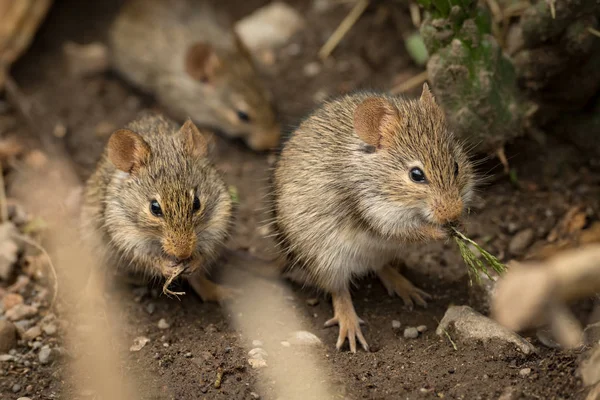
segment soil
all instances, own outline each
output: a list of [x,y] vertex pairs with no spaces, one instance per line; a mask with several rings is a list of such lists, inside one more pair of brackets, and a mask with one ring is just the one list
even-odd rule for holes
[[[316,334],[325,344],[318,354],[328,368],[341,398],[355,399],[438,398],[463,399],[496,399],[509,391],[513,399],[582,399],[586,392],[576,372],[580,354],[544,347],[533,334],[524,336],[538,348],[537,354],[525,356],[481,344],[456,342],[456,350],[446,336],[436,336],[435,329],[450,304],[466,304],[485,312],[486,306],[470,287],[466,269],[453,243],[407,246],[402,268],[416,285],[434,295],[427,309],[404,310],[400,299],[389,297],[379,282],[370,278],[360,281],[354,291],[354,303],[359,315],[368,322],[364,330],[373,351],[335,352],[336,329],[323,329],[324,322],[331,317],[331,305],[323,296],[315,307],[306,303],[316,292],[291,285],[293,296],[289,300],[306,320],[305,329]],[[185,296],[179,301],[158,295],[157,288],[130,287],[125,290],[125,333],[130,340],[143,334],[152,340],[141,352],[123,351],[123,363],[129,371],[143,371],[149,379],[142,398],[169,399],[253,399],[255,392],[265,399],[273,398],[269,388],[260,391],[257,384],[263,371],[250,369],[246,356],[253,338],[243,337],[233,328],[228,312],[215,304],[204,304],[195,296]],[[71,77],[61,48],[67,40],[83,43],[105,40],[107,27],[121,1],[84,2],[67,0],[57,1],[27,54],[12,68],[13,76],[24,93],[68,128],[63,140],[82,180],[88,177],[107,139],[106,127],[120,127],[144,107],[159,107],[151,97],[139,93],[111,72],[89,77]],[[307,17],[307,27],[276,53],[275,63],[264,70],[285,125],[290,129],[322,98],[361,88],[388,90],[395,82],[420,72],[403,48],[402,32],[411,26],[409,15],[399,15],[394,19],[374,10],[368,10],[315,77],[306,77],[303,66],[314,61],[319,48],[349,9],[341,4],[321,13],[311,9],[312,2],[288,1]],[[480,173],[488,178],[468,222],[468,235],[505,261],[512,259],[507,247],[516,232],[532,228],[536,240],[542,240],[572,205],[584,205],[591,219],[598,217],[600,172],[598,160],[582,159],[574,148],[550,138],[543,145],[531,139],[520,139],[506,150],[517,178],[508,179],[493,159],[479,165]],[[260,255],[271,245],[260,233],[262,199],[271,156],[252,153],[241,145],[218,138],[215,161],[229,183],[237,188],[240,202],[232,247]],[[70,398],[94,398],[88,393],[75,393],[63,382],[67,375],[62,360],[48,365],[0,365],[0,399],[11,399],[26,395],[33,399]],[[237,19],[267,1],[230,1],[220,2]],[[416,339],[403,338],[403,328],[426,325],[428,330]],[[19,121],[32,138],[52,133],[52,125],[44,132],[33,132]],[[219,367],[225,372],[219,389],[213,383]],[[156,323],[163,317],[171,324],[167,330],[160,330]],[[589,313],[589,302],[580,306],[583,317]],[[391,320],[401,321],[402,329],[394,331]],[[532,372],[523,378],[518,371],[530,367]],[[18,393],[13,392],[15,383],[21,387]]]

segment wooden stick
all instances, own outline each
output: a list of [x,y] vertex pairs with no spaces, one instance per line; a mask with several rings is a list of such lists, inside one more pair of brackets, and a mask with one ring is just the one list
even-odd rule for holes
[[329,56],[346,34],[358,20],[369,4],[370,0],[358,0],[358,1],[353,8],[326,42],[319,51],[318,55],[323,60],[329,57]]
[[393,94],[399,94],[403,93],[420,86],[428,79],[428,71],[424,71],[420,73],[397,85],[393,87],[390,91]]

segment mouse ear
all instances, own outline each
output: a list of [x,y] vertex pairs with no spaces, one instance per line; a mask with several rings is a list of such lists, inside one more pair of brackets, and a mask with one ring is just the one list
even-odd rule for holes
[[389,135],[394,129],[398,125],[399,117],[397,109],[388,100],[378,97],[373,97],[365,100],[358,105],[354,113],[354,129],[359,138],[367,144],[381,149],[383,143],[382,139]]
[[420,99],[421,102],[427,104],[431,105],[435,105],[436,103],[432,93],[429,88],[428,84],[424,82],[422,93]]
[[208,153],[208,149],[209,145],[208,140],[198,129],[189,117],[177,133],[180,135],[183,141],[185,151],[189,154],[196,157],[205,157]]
[[114,166],[120,170],[129,173],[134,173],[148,161],[151,152],[149,146],[139,134],[127,129],[121,129],[114,132],[111,136],[108,142],[108,157]]
[[218,70],[221,65],[221,61],[211,45],[203,42],[194,43],[188,50],[184,62],[185,72],[191,77],[196,80],[204,82],[208,82],[214,79]]

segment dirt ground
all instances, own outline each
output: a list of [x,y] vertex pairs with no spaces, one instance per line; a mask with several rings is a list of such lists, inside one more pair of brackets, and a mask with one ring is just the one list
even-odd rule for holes
[[[483,345],[457,342],[456,350],[447,338],[435,335],[435,329],[450,304],[467,304],[484,312],[486,307],[470,294],[466,269],[453,243],[436,243],[406,247],[403,268],[414,283],[434,296],[427,309],[404,310],[399,298],[390,298],[376,279],[364,279],[354,290],[354,301],[358,314],[368,322],[364,331],[372,347],[372,352],[335,352],[336,328],[325,329],[322,324],[331,317],[331,304],[322,296],[317,306],[306,303],[316,292],[292,286],[293,296],[287,300],[307,321],[306,329],[316,334],[325,344],[318,354],[327,366],[340,398],[355,399],[496,399],[513,387],[510,399],[582,399],[586,391],[576,373],[580,354],[547,348],[532,334],[524,336],[538,348],[537,354],[525,356]],[[231,325],[231,314],[214,304],[204,304],[192,294],[179,301],[159,296],[156,288],[130,287],[125,291],[125,336],[132,339],[143,334],[152,340],[141,352],[123,351],[123,365],[130,371],[143,371],[149,379],[143,396],[149,399],[233,399],[272,398],[268,389],[260,392],[256,385],[263,371],[250,369],[246,357],[252,341],[261,337],[242,337]],[[83,78],[69,76],[62,49],[66,40],[82,43],[105,40],[106,29],[120,1],[85,2],[66,0],[56,2],[29,52],[13,69],[14,78],[25,94],[66,126],[64,142],[82,180],[88,177],[112,128],[120,127],[144,107],[158,107],[150,97],[140,94],[112,73]],[[269,88],[273,91],[283,122],[290,129],[322,98],[360,88],[389,89],[397,79],[403,79],[419,72],[403,49],[402,30],[410,25],[408,14],[395,21],[376,12],[367,12],[316,76],[307,78],[303,67],[316,60],[316,52],[348,10],[343,4],[324,12],[316,12],[308,1],[288,1],[306,16],[307,27],[276,54],[275,64],[264,69]],[[582,159],[576,149],[549,138],[545,145],[529,139],[521,139],[506,150],[518,179],[504,177],[495,160],[481,164],[479,172],[490,179],[480,190],[480,200],[468,220],[468,234],[506,262],[513,257],[507,249],[516,232],[532,228],[536,239],[543,239],[572,205],[584,205],[591,220],[598,217],[600,186],[599,160]],[[241,146],[219,138],[215,161],[229,183],[238,189],[240,201],[232,247],[260,255],[270,244],[260,232],[262,200],[271,156],[252,153]],[[14,399],[26,395],[32,399],[93,398],[91,393],[74,393],[63,384],[67,373],[60,359],[52,364],[0,365],[0,399]],[[222,3],[237,19],[266,1],[238,2],[231,0]],[[426,325],[428,330],[416,339],[403,338],[403,328]],[[226,372],[219,390],[213,387],[217,368]],[[51,125],[46,132],[31,132],[20,119],[21,129],[33,136],[52,133]],[[590,301],[580,306],[582,317],[587,317],[592,305]],[[171,326],[163,331],[156,325],[164,317]],[[391,320],[401,321],[402,329],[394,331]],[[18,350],[26,356],[34,351],[24,346]],[[530,375],[520,376],[520,369],[531,368]]]

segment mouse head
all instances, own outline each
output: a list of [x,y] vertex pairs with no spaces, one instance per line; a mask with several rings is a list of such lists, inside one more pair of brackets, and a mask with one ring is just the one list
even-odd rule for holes
[[180,266],[186,268],[185,272],[190,273],[214,259],[219,245],[225,240],[229,226],[232,206],[230,197],[223,181],[206,158],[207,140],[189,119],[178,131],[163,119],[152,121],[153,128],[158,130],[158,134],[143,136],[135,131],[136,126],[114,132],[110,138],[107,149],[107,157],[117,170],[113,178],[113,193],[108,194],[114,201],[107,203],[106,214],[107,225],[112,233],[112,240],[134,255],[140,254],[149,257],[151,273],[169,276],[173,267]]
[[449,227],[459,223],[472,196],[474,183],[472,166],[465,152],[448,129],[442,109],[437,105],[426,83],[420,99],[408,101],[390,97],[368,97],[358,104],[354,113],[354,130],[362,142],[361,151],[364,155],[360,157],[361,162],[369,165],[370,177],[376,184],[369,186],[368,198],[373,201],[369,210],[374,223],[386,234],[393,235],[426,227],[440,237],[446,236]]
[[[261,83],[249,53],[237,35],[234,34],[236,51],[233,55],[220,52],[211,45],[205,42],[196,42],[188,48],[184,64],[186,73],[196,84],[201,86],[204,96],[199,106],[204,107],[209,106],[214,125],[232,135],[240,137],[254,150],[266,150],[274,147],[278,144],[280,136],[280,127],[276,119],[273,105],[270,96]],[[194,115],[190,108],[190,115]]]

